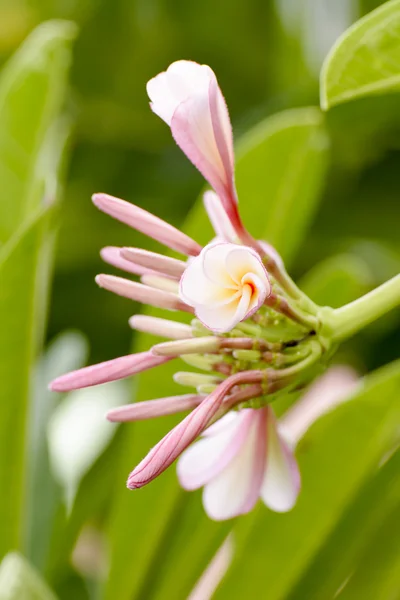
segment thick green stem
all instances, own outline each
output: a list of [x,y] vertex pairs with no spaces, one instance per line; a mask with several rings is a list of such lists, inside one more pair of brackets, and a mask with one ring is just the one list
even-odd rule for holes
[[334,341],[341,341],[355,334],[366,326],[396,307],[400,306],[400,274],[393,278],[372,291],[353,302],[333,311],[330,316],[328,325],[332,332]]

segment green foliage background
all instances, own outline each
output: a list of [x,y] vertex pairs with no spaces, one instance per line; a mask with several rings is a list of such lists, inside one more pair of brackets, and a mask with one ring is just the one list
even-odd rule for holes
[[[319,76],[321,64],[336,38],[358,18],[382,4],[374,1],[206,0],[4,0],[0,5],[0,56],[4,64],[35,26],[50,19],[67,19],[77,24],[68,86],[66,79],[73,29],[70,23],[54,21],[37,46],[25,47],[20,73],[0,97],[0,218],[0,329],[1,333],[0,486],[8,491],[0,502],[1,552],[21,551],[61,599],[184,599],[232,526],[239,544],[235,561],[216,598],[331,599],[352,572],[352,580],[338,598],[399,598],[399,550],[390,545],[400,506],[398,451],[377,475],[381,455],[391,447],[398,426],[399,368],[397,362],[368,378],[365,393],[314,428],[298,452],[307,491],[292,514],[280,518],[261,508],[234,524],[211,524],[204,516],[199,495],[180,492],[173,469],[137,496],[126,491],[124,484],[128,471],[174,419],[121,428],[82,480],[70,513],[66,511],[43,444],[47,421],[59,399],[42,394],[32,402],[30,367],[48,313],[45,349],[61,331],[79,329],[88,339],[90,363],[129,353],[133,339],[126,320],[140,307],[96,288],[94,276],[105,269],[98,252],[105,244],[152,247],[149,241],[97,211],[90,202],[91,193],[102,191],[130,200],[187,231],[202,243],[206,241],[202,209],[198,206],[186,218],[204,186],[202,178],[175,145],[166,126],[149,111],[145,82],[176,59],[185,58],[208,64],[215,70],[229,107],[237,144],[237,181],[244,220],[254,234],[274,242],[285,258],[291,274],[318,303],[341,306],[399,272],[400,49],[400,5],[392,0],[373,23],[377,31],[369,50],[363,44],[362,31],[350,34]],[[388,315],[341,347],[338,358],[367,374],[399,357],[400,321],[398,312]],[[95,527],[107,550],[107,567],[78,570],[69,558],[84,524]],[[8,591],[7,572],[26,582],[26,600],[54,597],[23,559],[10,555],[0,577],[0,599],[23,598]],[[136,396],[143,399],[168,393],[169,371],[154,381],[154,375],[141,377]],[[28,159],[18,164],[18,186],[14,180],[15,158],[8,140],[18,140]],[[48,249],[58,230],[50,304],[46,310],[51,269]],[[71,342],[71,359],[51,371],[72,369],[80,349]],[[56,175],[64,183],[61,203],[52,184]],[[40,155],[52,156],[51,167],[42,173]],[[49,189],[54,202],[44,207],[41,201]],[[6,68],[17,74],[18,56]],[[139,348],[149,343],[143,336],[133,342]],[[372,502],[381,503],[381,512],[372,513]],[[30,455],[30,479],[26,474],[26,454]],[[361,539],[357,547],[349,546],[350,539]],[[377,565],[375,579],[367,565]]]

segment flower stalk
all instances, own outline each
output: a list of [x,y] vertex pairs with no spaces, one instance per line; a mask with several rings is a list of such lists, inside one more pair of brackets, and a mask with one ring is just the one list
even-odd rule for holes
[[387,313],[400,305],[400,276],[399,274],[370,292],[356,300],[340,308],[333,310],[330,315],[326,320],[326,327],[330,329],[331,338],[336,342],[342,341],[350,337]]

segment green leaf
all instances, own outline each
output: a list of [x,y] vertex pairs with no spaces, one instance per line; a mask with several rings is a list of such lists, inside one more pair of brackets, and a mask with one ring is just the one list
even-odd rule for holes
[[[374,538],[383,534],[380,530],[382,526],[386,529],[385,524],[388,516],[398,512],[400,505],[400,453],[398,450],[361,489],[355,500],[344,513],[336,528],[327,537],[310,567],[289,595],[287,600],[301,600],[306,597],[315,598],[333,598],[358,565],[365,565],[364,552],[371,542],[375,546]],[[366,598],[362,593],[352,598]],[[382,597],[380,592],[375,597]],[[400,558],[398,546],[397,553]]]
[[319,263],[308,272],[302,279],[299,284],[301,289],[317,304],[321,306],[327,305],[336,308],[353,301],[367,291],[372,281],[372,274],[367,264],[363,259],[351,254],[344,254],[331,257]]
[[[36,379],[34,398],[30,407],[29,422],[29,437],[28,446],[30,450],[28,458],[28,480],[26,486],[26,527],[25,554],[32,564],[43,572],[45,566],[48,562],[52,553],[50,546],[55,522],[63,508],[62,492],[59,484],[55,479],[50,466],[47,436],[47,430],[50,417],[59,402],[59,397],[48,390],[48,382],[64,373],[84,366],[88,351],[86,339],[79,332],[64,332],[52,342],[40,362]],[[64,541],[64,536],[59,535],[59,542]]]
[[[398,542],[400,534],[400,502],[396,508],[389,513],[384,523],[377,533],[371,540],[360,560],[358,565],[349,581],[337,596],[337,600],[354,600],[360,598],[364,600],[392,600],[398,597],[400,586],[400,551]],[[396,476],[398,480],[398,469]]]
[[[253,513],[238,521],[235,531],[236,555],[231,567],[215,596],[217,600],[235,597],[263,597],[263,593],[268,589],[268,600],[287,598],[305,572],[316,559],[327,538],[341,520],[349,504],[378,467],[383,455],[392,449],[398,440],[400,377],[400,362],[396,362],[367,377],[362,387],[354,397],[317,421],[299,444],[297,455],[302,476],[302,491],[297,505],[291,512],[284,514],[273,513],[261,504]],[[324,569],[329,571],[331,564],[324,563]],[[302,598],[314,597],[307,592]]]
[[36,194],[38,158],[44,146],[49,131],[65,97],[66,76],[70,61],[70,44],[75,34],[75,27],[72,23],[64,21],[49,21],[36,28],[4,69],[0,82],[0,179],[2,183],[2,194],[0,202],[0,245],[8,239],[27,215],[39,207],[43,196]]
[[17,553],[9,553],[3,560],[0,566],[0,600],[57,600],[55,595],[48,587],[38,574],[22,556]]
[[[0,319],[2,326],[0,342],[0,487],[4,491],[0,498],[0,519],[3,524],[0,540],[0,556],[21,546],[24,526],[22,515],[25,498],[26,434],[28,408],[30,403],[32,370],[41,338],[43,334],[53,242],[53,221],[56,208],[57,185],[60,163],[66,141],[65,126],[61,130],[55,122],[60,106],[60,89],[64,87],[66,59],[72,31],[70,23],[51,22],[41,26],[38,31],[33,33],[17,56],[7,68],[0,90],[0,101],[3,97],[3,110],[0,114],[0,171],[2,179],[2,195],[0,201],[0,214],[14,215],[10,219],[1,217],[4,244],[0,248]],[[24,138],[25,119],[29,120]],[[22,129],[16,125],[21,120]]]
[[320,198],[327,166],[329,142],[323,126],[323,117],[317,108],[300,108],[276,114],[266,119],[245,135],[240,141],[236,171],[236,180],[240,202],[240,210],[245,224],[256,238],[265,239],[278,250],[286,262],[293,260],[314,215]]
[[400,29],[400,0],[391,0],[358,21],[341,36],[331,50],[324,63],[321,74],[321,104],[323,109],[329,109],[338,104],[356,99],[365,96],[389,93],[400,89],[400,47],[399,43]]

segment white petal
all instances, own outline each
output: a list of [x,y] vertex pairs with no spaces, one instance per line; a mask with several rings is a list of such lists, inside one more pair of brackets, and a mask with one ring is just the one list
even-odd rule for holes
[[277,430],[277,424],[271,408],[268,408],[267,441],[267,454],[265,474],[261,489],[261,498],[268,507],[277,512],[285,512],[291,510],[296,502],[300,487],[300,476],[297,463],[292,452]]
[[193,94],[202,94],[208,98],[208,93],[210,78],[210,69],[204,65],[200,65],[194,62],[181,60],[175,62],[170,65],[166,72],[162,72],[147,83],[147,93],[150,98],[152,110],[159,116],[170,126],[172,117],[178,105],[186,100]]
[[195,307],[195,313],[205,326],[215,332],[224,333],[233,329],[235,325],[244,319],[248,313],[251,297],[251,292],[249,286],[245,286],[239,299],[236,294],[231,302],[223,304],[218,304],[207,306],[200,305]]
[[227,269],[227,258],[237,247],[237,245],[229,243],[215,243],[206,247],[203,252],[203,267],[205,275],[209,278],[212,283],[233,289],[237,289],[237,284],[232,279]]
[[252,249],[246,246],[240,247],[242,246],[233,245],[231,251],[226,258],[226,267],[230,275],[235,282],[240,283],[243,277],[248,273],[252,273],[258,276],[263,281],[269,284],[268,274],[258,254]]
[[190,261],[180,281],[180,288],[179,293],[182,300],[183,300],[191,306],[195,306],[199,303],[203,304],[207,304],[215,302],[217,296],[220,291],[220,287],[212,284],[204,275],[203,262],[203,251],[201,254]]
[[243,427],[242,425],[244,413],[242,413],[239,419],[229,420],[229,424],[225,424],[216,434],[207,436],[196,442],[183,453],[177,463],[177,473],[180,483],[184,489],[191,490],[197,489],[201,487],[214,477],[226,467],[240,449],[247,432],[247,426]]
[[246,416],[248,430],[246,439],[240,450],[226,468],[209,483],[205,486],[203,494],[203,502],[205,510],[209,517],[218,521],[232,518],[250,511],[257,501],[265,467],[265,414],[263,409],[256,410],[248,409]]

